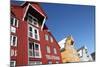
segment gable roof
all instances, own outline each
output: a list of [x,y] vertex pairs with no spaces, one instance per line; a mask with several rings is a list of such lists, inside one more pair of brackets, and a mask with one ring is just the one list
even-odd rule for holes
[[23,2],[20,6],[24,7],[28,5],[29,4],[33,7],[43,16],[47,18],[47,16],[43,9],[41,7],[39,3],[35,2]]

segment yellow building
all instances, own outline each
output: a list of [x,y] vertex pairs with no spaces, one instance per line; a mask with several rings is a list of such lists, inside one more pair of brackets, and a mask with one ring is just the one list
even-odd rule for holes
[[79,62],[80,60],[78,56],[77,50],[74,48],[74,38],[73,40],[72,36],[68,36],[65,41],[64,46],[65,47],[61,49],[61,53],[62,61],[63,63],[72,62]]

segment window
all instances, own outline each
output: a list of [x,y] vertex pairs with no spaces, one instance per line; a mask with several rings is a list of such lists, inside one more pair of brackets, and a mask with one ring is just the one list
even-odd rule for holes
[[43,63],[40,61],[29,61],[29,65],[32,65],[30,66],[35,65],[37,64],[38,65]]
[[86,55],[88,52],[86,48],[85,51]]
[[57,54],[56,48],[53,49],[55,55],[56,54]]
[[10,41],[11,43],[10,42],[11,46],[17,46],[17,36],[11,35],[10,39],[11,38],[10,40],[12,41]]
[[17,50],[11,49],[11,50],[10,54],[11,52],[11,56],[17,56]]
[[10,67],[16,67],[16,61],[11,61],[10,63]]
[[48,64],[52,64],[52,61],[50,60],[48,60]]
[[10,28],[11,32],[16,33],[16,28],[11,26],[11,30]]
[[29,37],[33,38],[34,39],[39,40],[39,30],[36,28],[30,25],[29,26]]
[[50,35],[50,41],[53,42],[53,39]]
[[79,57],[83,57],[82,56],[83,51],[81,49],[78,53]]
[[36,29],[34,29],[34,35],[36,40],[38,40],[38,30]]
[[11,17],[11,25],[17,27],[18,27],[18,24],[19,20],[13,17]]
[[50,53],[50,47],[48,46],[46,46],[46,49],[47,53]]
[[33,25],[37,26],[38,28],[38,22],[37,18],[36,18],[30,14],[28,14],[28,18],[27,21]]
[[29,30],[29,36],[32,37],[33,37],[32,27],[30,25]]
[[41,56],[40,45],[37,43],[29,43],[29,55],[30,57],[41,58]]
[[14,50],[12,48],[10,54],[11,52],[11,56],[14,56]]
[[45,36],[45,40],[47,40],[48,42],[49,38],[47,34],[46,33]]
[[60,63],[58,62],[60,61],[56,61],[56,64]]

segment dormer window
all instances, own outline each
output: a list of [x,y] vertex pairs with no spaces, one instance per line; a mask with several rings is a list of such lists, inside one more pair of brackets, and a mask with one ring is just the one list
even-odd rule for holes
[[38,22],[37,18],[36,18],[30,14],[28,14],[28,16],[27,21],[33,25],[38,27]]

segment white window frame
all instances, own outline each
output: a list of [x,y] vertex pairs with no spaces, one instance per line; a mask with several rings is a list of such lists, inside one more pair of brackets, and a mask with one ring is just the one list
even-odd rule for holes
[[56,48],[53,48],[54,55],[55,54],[57,54],[57,52]]
[[81,57],[83,56],[83,50],[79,50],[78,53],[80,58]]
[[[11,35],[10,44],[11,46],[15,46],[16,48],[17,44],[17,36],[13,35]],[[14,36],[16,40],[15,39],[15,43],[14,45],[13,40]]]
[[16,28],[11,26],[10,28],[11,32],[16,33]]
[[50,60],[48,60],[48,64],[52,64],[52,61]]
[[[32,46],[32,50],[30,48],[29,51],[32,51],[32,55],[31,57],[29,54],[29,57],[40,58],[41,58],[41,54],[40,45],[39,43],[35,43],[35,41],[33,45],[34,46],[34,50],[33,49],[33,48]],[[35,50],[36,49],[35,46],[37,44],[39,48],[38,47],[39,51],[38,49],[39,53],[38,51],[39,54],[39,56],[36,56],[36,51],[38,50]],[[35,54],[35,56],[33,56],[33,52],[34,51]]]
[[49,37],[46,33],[45,36],[45,40],[49,41],[47,40],[49,40]]
[[11,49],[10,55],[11,54],[10,56],[17,56],[17,50]]
[[53,42],[53,38],[54,37],[50,36],[50,41]]
[[[16,61],[10,61],[10,67],[16,67]],[[11,62],[15,63],[13,64],[15,65],[11,66]]]
[[10,51],[12,57],[13,55],[14,57],[14,49],[11,49],[11,53]]
[[[13,26],[18,27],[19,20],[13,17],[10,18],[13,18],[13,25],[12,23]],[[15,20],[17,20],[16,25],[15,24]]]
[[49,53],[52,51],[50,51],[50,47],[48,46],[46,46],[46,50],[48,54]]
[[[31,22],[28,20],[26,21],[33,25],[37,27],[39,27],[38,20],[38,19],[33,16],[29,13],[28,12],[28,16],[31,16],[32,17],[31,21],[33,22]],[[37,21],[32,20],[35,19]],[[34,24],[37,23],[36,25]]]
[[[29,65],[38,65],[43,63],[40,61],[29,61]],[[36,63],[39,62],[41,63]]]
[[[34,39],[36,39],[36,40],[40,40],[39,35],[39,30],[38,29],[34,27]],[[37,34],[35,34],[35,29],[37,32]],[[35,38],[35,35],[37,35],[37,39]]]
[[56,64],[59,64],[59,61],[56,61]]
[[[29,27],[27,28],[31,27],[32,29],[32,30],[31,32],[28,28],[29,32],[28,30],[28,36],[31,38],[35,39],[35,40],[40,40],[39,31],[38,29],[29,24]],[[37,34],[35,34],[35,29],[37,32]],[[32,33],[32,38],[30,35],[30,33]],[[35,35],[37,35],[37,39],[35,37]]]

